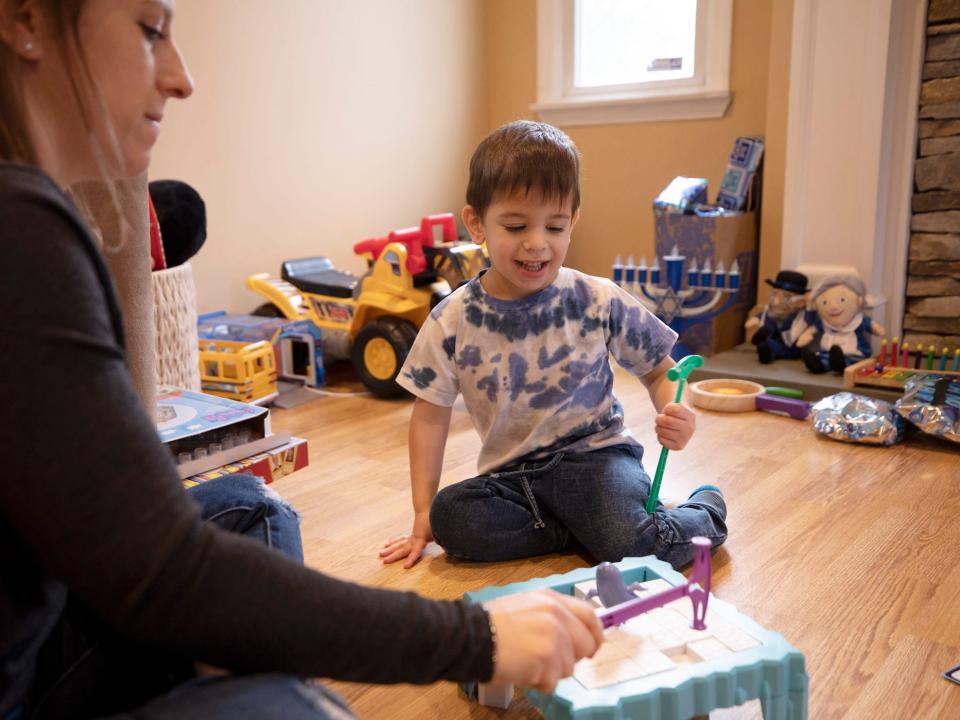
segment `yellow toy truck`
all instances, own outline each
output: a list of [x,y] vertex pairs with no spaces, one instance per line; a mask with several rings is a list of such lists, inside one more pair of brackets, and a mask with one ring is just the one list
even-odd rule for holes
[[247,277],[246,286],[269,301],[255,313],[288,317],[292,320],[310,319],[322,331],[324,354],[334,358],[350,359],[361,381],[375,396],[387,398],[405,394],[395,380],[420,327],[433,307],[454,289],[489,265],[483,248],[473,243],[458,240],[454,215],[447,213],[423,217],[420,226],[391,232],[387,237],[367,240],[356,244],[353,251],[366,259],[369,270],[361,277],[336,269],[327,257],[314,257],[287,261],[282,264],[281,279],[262,273]]
[[265,341],[250,343],[239,341],[200,339],[199,357],[202,392],[243,402],[258,404],[267,404],[277,397],[277,373],[272,345]]

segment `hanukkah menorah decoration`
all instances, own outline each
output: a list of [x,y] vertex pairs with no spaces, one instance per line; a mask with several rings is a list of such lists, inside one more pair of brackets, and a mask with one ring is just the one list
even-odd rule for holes
[[724,313],[736,302],[740,289],[740,268],[735,258],[728,272],[721,258],[713,268],[709,258],[699,267],[695,257],[686,263],[687,257],[679,253],[675,244],[670,254],[662,257],[664,271],[659,260],[655,256],[652,267],[647,267],[646,258],[642,258],[638,266],[634,266],[632,256],[628,257],[626,265],[622,264],[618,254],[613,265],[613,281],[629,292],[649,310],[673,329],[679,336],[671,354],[675,361],[694,352],[684,343],[684,331],[694,324],[710,320]]

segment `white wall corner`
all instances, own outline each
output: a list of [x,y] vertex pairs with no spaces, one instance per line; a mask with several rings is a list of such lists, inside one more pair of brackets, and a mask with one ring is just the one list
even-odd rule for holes
[[785,155],[785,165],[781,264],[784,268],[797,269],[801,266],[804,255],[804,240],[806,235],[807,195],[808,157],[805,151],[809,143],[811,116],[809,99],[812,95],[811,86],[813,82],[812,55],[816,41],[814,20],[817,0],[794,3],[788,98],[787,137]]
[[896,334],[902,318],[917,121],[917,106],[923,53],[925,0],[849,0],[842,4],[812,0],[795,3],[791,58],[781,258],[783,266],[806,272],[813,282],[835,272],[854,272],[866,282],[874,316]]

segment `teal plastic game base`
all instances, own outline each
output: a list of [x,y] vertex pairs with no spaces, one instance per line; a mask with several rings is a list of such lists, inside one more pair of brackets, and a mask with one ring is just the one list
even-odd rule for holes
[[[754,647],[707,660],[679,663],[670,669],[591,690],[574,677],[562,680],[552,695],[525,689],[528,700],[550,720],[687,720],[692,716],[708,714],[711,710],[738,705],[759,698],[765,720],[807,720],[808,682],[803,655],[780,635],[765,629],[727,603],[710,595],[706,619],[708,632],[712,619],[745,632],[758,642]],[[574,595],[574,584],[593,581],[596,568],[584,568],[563,574],[467,593],[464,597],[475,602],[483,602],[501,596],[538,588],[549,588],[564,594]],[[664,562],[649,556],[641,558],[627,558],[617,564],[627,583],[661,579],[675,586],[684,584],[686,579]],[[469,697],[477,697],[477,684],[461,685]]]

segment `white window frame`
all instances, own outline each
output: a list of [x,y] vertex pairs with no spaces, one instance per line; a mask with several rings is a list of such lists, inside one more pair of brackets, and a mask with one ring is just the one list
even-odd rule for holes
[[537,101],[530,109],[546,122],[563,126],[640,122],[723,117],[732,98],[729,86],[730,55],[733,0],[700,0],[703,9],[698,8],[695,76],[688,79],[595,88],[573,88],[573,37],[575,0],[538,0]]

